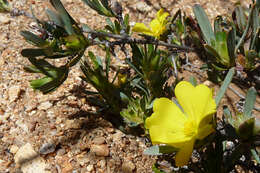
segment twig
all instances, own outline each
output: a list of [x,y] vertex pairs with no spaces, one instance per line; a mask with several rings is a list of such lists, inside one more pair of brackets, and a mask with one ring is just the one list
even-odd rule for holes
[[171,58],[171,59],[173,63],[174,70],[175,78],[178,79],[178,72],[175,60],[175,57],[172,53]]
[[119,45],[123,43],[129,43],[146,44],[151,44],[163,46],[170,48],[180,49],[183,50],[190,51],[194,51],[194,48],[189,47],[185,46],[182,46],[174,44],[170,44],[165,42],[152,39],[148,40],[147,38],[146,40],[142,39],[133,38],[127,35],[120,35],[109,33],[93,31],[94,30],[86,30],[88,31],[83,30],[83,32],[89,33],[94,35],[104,37],[108,37],[113,38],[118,40],[110,43],[113,45]]
[[[238,96],[243,99],[245,99],[245,96],[244,96],[237,91],[233,88],[231,86],[227,87],[234,93]],[[254,108],[256,111],[260,111],[260,108],[256,107],[255,105]]]

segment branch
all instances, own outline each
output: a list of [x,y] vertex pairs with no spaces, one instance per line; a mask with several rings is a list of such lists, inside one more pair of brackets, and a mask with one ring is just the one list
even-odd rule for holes
[[163,46],[170,48],[173,48],[181,50],[190,51],[194,51],[194,48],[189,47],[185,46],[182,46],[174,44],[165,43],[165,42],[152,39],[151,40],[145,39],[147,40],[141,39],[133,38],[127,35],[120,35],[108,33],[103,32],[99,32],[91,30],[84,30],[82,31],[91,34],[95,36],[102,37],[107,37],[116,39],[118,40],[110,43],[113,45],[119,45],[127,43],[146,44],[151,44]]

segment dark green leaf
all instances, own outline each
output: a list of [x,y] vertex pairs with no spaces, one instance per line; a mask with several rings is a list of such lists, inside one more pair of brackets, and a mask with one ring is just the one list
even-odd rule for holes
[[217,94],[215,98],[216,105],[218,106],[227,89],[232,80],[233,77],[235,73],[235,68],[231,68],[225,78],[223,83],[220,88],[220,89]]
[[32,33],[33,32],[25,31],[21,31],[20,34],[28,41],[36,46],[41,47],[47,44],[49,42],[47,42],[38,36]]
[[61,15],[59,15],[55,12],[49,9],[48,10],[47,8],[46,13],[51,21],[52,21],[57,25],[61,27],[64,27],[64,25],[60,16]]
[[200,27],[203,34],[205,40],[208,45],[211,45],[211,42],[215,40],[215,36],[213,31],[209,20],[204,10],[200,5],[196,4],[193,8],[193,11]]
[[64,7],[60,0],[50,0],[50,1],[53,6],[58,12],[61,17],[62,20],[64,24],[65,29],[69,35],[75,34],[75,32],[72,26],[72,24],[75,24],[76,23],[68,13]]
[[252,115],[252,110],[253,110],[256,99],[257,91],[256,92],[255,88],[251,87],[248,91],[246,97],[245,103],[244,112],[243,111],[245,117],[250,118]]
[[197,81],[195,77],[194,76],[190,76],[189,81],[194,87],[197,86]]

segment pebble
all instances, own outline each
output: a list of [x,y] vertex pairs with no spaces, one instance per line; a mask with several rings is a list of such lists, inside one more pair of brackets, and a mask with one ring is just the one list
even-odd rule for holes
[[142,12],[147,12],[151,10],[153,8],[149,6],[144,2],[142,1],[138,2],[136,5],[136,9]]
[[44,144],[43,144],[39,150],[39,153],[42,154],[46,155],[47,154],[54,152],[56,148],[56,145],[52,143],[46,143]]
[[129,161],[124,161],[122,165],[122,172],[127,173],[132,173],[134,171],[135,167],[135,166],[132,162],[128,160]]
[[19,149],[19,147],[15,145],[13,145],[10,147],[10,151],[12,154],[16,154]]
[[7,24],[11,22],[11,19],[5,15],[0,15],[0,23],[5,24]]
[[87,167],[87,171],[89,171],[89,172],[93,170],[94,168],[94,166],[92,165],[88,165]]
[[207,80],[204,82],[203,83],[203,84],[209,87],[213,87],[214,85],[211,81]]
[[81,128],[81,124],[80,121],[76,120],[68,120],[70,119],[66,120],[65,125],[65,130],[72,129],[80,129]]
[[21,166],[21,169],[23,173],[49,173],[51,172],[45,169],[49,166],[45,163],[45,162],[43,158],[39,156],[38,155],[34,150],[31,144],[29,143],[26,144],[20,148],[19,149],[15,155],[14,158],[16,164]]
[[12,102],[16,100],[19,96],[21,92],[21,87],[19,86],[11,86],[8,91],[9,99],[10,102]]
[[46,110],[52,107],[54,105],[48,101],[45,102],[42,102],[38,107],[39,110]]
[[109,149],[107,145],[106,144],[98,145],[94,145],[96,144],[92,145],[90,148],[90,151],[94,153],[98,156],[108,156],[109,154]]
[[105,138],[103,137],[99,137],[95,138],[92,142],[94,143],[92,144],[100,145],[105,143]]
[[80,23],[86,24],[87,23],[87,19],[82,17],[79,19]]

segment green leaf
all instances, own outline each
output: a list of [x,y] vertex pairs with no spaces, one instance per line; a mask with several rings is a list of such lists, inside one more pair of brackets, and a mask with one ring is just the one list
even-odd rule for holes
[[30,83],[30,84],[33,89],[37,89],[42,86],[52,81],[52,78],[50,77],[45,77],[40,79],[34,80],[33,79]]
[[163,171],[162,171],[158,168],[157,167],[155,163],[152,167],[152,169],[153,173],[167,173]]
[[205,40],[208,45],[211,45],[211,43],[214,39],[215,41],[215,36],[213,31],[209,20],[204,10],[200,5],[196,4],[193,8],[193,11],[195,15],[195,17],[197,20],[202,32]]
[[254,107],[255,101],[256,101],[257,91],[256,92],[255,88],[251,87],[248,91],[246,97],[245,103],[244,112],[243,111],[245,117],[250,118],[252,115],[252,111]]
[[59,15],[55,12],[49,9],[46,10],[46,14],[47,14],[49,19],[55,23],[57,25],[61,27],[64,27],[64,25],[60,16],[61,15]]
[[243,8],[240,6],[239,6],[235,8],[236,21],[240,32],[242,33],[245,29],[247,24],[246,18]]
[[60,0],[50,0],[50,1],[53,6],[58,12],[61,17],[62,20],[64,24],[65,29],[69,35],[75,34],[75,32],[72,26],[72,24],[75,24],[76,23],[66,10]]
[[236,39],[236,32],[234,28],[232,27],[228,33],[227,38],[227,43],[228,53],[230,60],[230,65],[233,66],[235,65],[235,55],[234,51],[235,53]]
[[170,154],[178,151],[179,149],[169,146],[165,145],[164,146],[154,145],[154,146],[147,148],[143,153],[143,154],[148,155],[155,155]]
[[86,24],[82,24],[82,28],[84,32],[88,32],[93,30]]
[[255,149],[251,149],[251,153],[253,157],[256,161],[259,165],[260,164],[260,160],[259,155]]
[[190,76],[189,81],[194,87],[197,86],[197,81],[195,77],[194,76]]
[[25,31],[21,31],[20,34],[28,41],[36,46],[41,47],[47,44],[49,43],[38,36],[32,33],[33,32]]
[[227,89],[232,80],[233,77],[235,73],[235,68],[233,68],[235,67],[231,68],[225,78],[223,83],[220,88],[220,89],[217,94],[215,98],[216,105],[218,106]]
[[11,11],[11,7],[8,1],[6,0],[0,0],[0,13],[10,12]]

